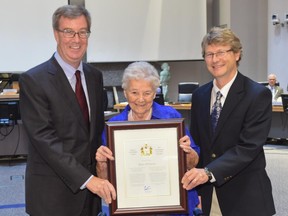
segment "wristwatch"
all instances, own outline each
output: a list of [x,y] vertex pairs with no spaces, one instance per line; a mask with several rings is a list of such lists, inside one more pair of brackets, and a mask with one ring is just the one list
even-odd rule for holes
[[204,169],[204,170],[206,174],[208,177],[209,181],[213,180],[212,179],[212,174],[206,166]]

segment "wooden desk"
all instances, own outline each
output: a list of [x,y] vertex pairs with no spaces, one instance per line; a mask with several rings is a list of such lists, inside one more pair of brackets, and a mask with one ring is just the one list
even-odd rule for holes
[[[5,156],[27,155],[28,153],[28,146],[29,140],[27,135],[25,131],[21,120],[17,120],[16,122],[11,125],[0,125],[0,130],[1,128],[2,132],[0,135],[0,157]],[[19,94],[0,94],[0,102],[8,102],[6,101],[18,102],[19,100]]]
[[[272,121],[270,131],[268,137],[271,138],[285,138],[285,140],[288,136],[288,114],[284,112],[283,113],[283,109],[282,105],[273,105],[272,108]],[[167,106],[171,106],[178,110],[182,115],[182,116],[185,120],[185,125],[188,129],[190,126],[190,114],[191,104],[183,104],[176,103],[172,104],[167,104]],[[127,104],[128,103],[122,103],[120,104],[115,104],[113,108],[119,110],[124,109]]]
[[[170,106],[178,110],[190,110],[191,108],[191,103],[170,103],[165,105]],[[19,99],[19,94],[13,94],[9,95],[10,94],[6,95],[0,95],[0,100],[3,99]],[[283,108],[282,105],[273,105],[272,107],[272,111],[275,112],[283,112]],[[128,103],[119,103],[121,104],[116,104],[114,105],[114,109],[118,110],[119,109],[124,109],[127,104]]]
[[272,107],[272,111],[275,112],[283,112],[283,108],[282,105],[273,105]]
[[7,95],[0,94],[0,99],[19,99],[19,94],[5,94]]
[[[0,125],[0,130],[1,128],[2,132],[0,135],[0,157],[24,155],[26,156],[28,153],[28,146],[30,141],[25,131],[21,120],[17,120],[17,124],[10,126],[6,126]],[[0,95],[0,102],[3,101],[19,101],[19,94],[15,94],[11,95]],[[105,120],[107,120],[113,116],[118,114],[118,112],[106,112],[104,113],[105,117]],[[10,131],[11,129],[11,133],[7,133]]]
[[[176,109],[179,110],[190,110],[191,108],[191,103],[183,103],[185,104],[177,103],[173,103],[169,104],[166,104],[166,106],[171,106]],[[272,105],[272,111],[275,112],[283,112],[283,107],[278,105],[274,105],[273,107]],[[114,105],[114,109],[121,109],[119,110],[124,109],[127,104],[128,103],[119,103],[121,104],[116,104]]]
[[[178,103],[175,103],[171,104],[166,104],[166,106],[171,106],[176,109],[179,110],[190,110],[191,108],[191,103],[182,103],[184,104]],[[128,103],[118,103],[120,104],[115,104],[114,107],[114,109],[118,109],[116,110],[120,109],[120,110],[125,108],[127,104]]]
[[[166,106],[171,106],[176,109],[179,110],[189,110],[191,109],[191,105],[192,104],[188,103],[183,104],[177,103],[173,104],[166,104]],[[118,103],[120,104],[115,104],[114,107],[114,109],[118,109],[116,110],[120,109],[120,110],[125,108],[127,104],[128,103]]]

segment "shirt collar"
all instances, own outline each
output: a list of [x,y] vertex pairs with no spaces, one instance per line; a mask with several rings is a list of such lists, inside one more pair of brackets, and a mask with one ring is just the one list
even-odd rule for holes
[[76,68],[76,69],[69,64],[64,61],[61,57],[57,51],[56,51],[54,55],[55,58],[63,70],[65,74],[69,80],[74,76],[76,70],[79,70],[82,74],[83,72],[83,67],[82,60],[80,63],[78,68]]
[[232,79],[221,89],[218,88],[216,84],[216,80],[214,78],[213,83],[213,87],[212,91],[214,95],[215,93],[215,98],[216,96],[216,94],[219,90],[221,93],[223,98],[226,99],[227,96],[231,86],[232,86],[233,83],[236,78],[236,77],[238,73],[238,71],[237,71]]

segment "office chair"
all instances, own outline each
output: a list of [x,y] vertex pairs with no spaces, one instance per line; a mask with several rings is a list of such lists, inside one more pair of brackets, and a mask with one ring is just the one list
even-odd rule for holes
[[161,105],[164,105],[165,104],[163,94],[162,93],[158,93],[158,95],[157,93],[154,99],[154,101]]
[[[126,101],[125,97],[124,96],[123,90],[121,86],[104,86],[104,109],[107,111],[114,111],[114,104],[118,104],[118,103]],[[118,109],[117,111],[119,111]]]
[[284,113],[288,114],[288,94],[281,94],[282,101],[283,111]]
[[192,95],[195,89],[197,89],[199,87],[199,83],[197,82],[180,82],[178,85],[178,102],[185,103],[191,103],[192,99]]
[[[259,81],[258,83],[262,85],[267,86],[269,85],[268,81]],[[280,86],[280,84],[281,83],[277,82],[276,81],[275,86]]]
[[108,109],[108,99],[107,88],[106,90],[104,86],[103,91],[103,98],[104,102],[103,100],[104,111],[107,111]]

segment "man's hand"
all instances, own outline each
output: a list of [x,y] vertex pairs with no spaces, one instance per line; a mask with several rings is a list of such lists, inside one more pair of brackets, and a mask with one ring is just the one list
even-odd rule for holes
[[207,175],[204,170],[205,169],[201,169],[193,168],[185,173],[181,181],[182,184],[184,189],[188,190],[192,189],[201,184],[202,184],[206,183],[209,179]]
[[92,192],[92,193],[96,194],[102,198],[103,199],[104,199],[107,204],[111,204],[113,198],[114,201],[116,198],[116,191],[113,185],[107,180],[106,180],[93,176],[90,180],[86,185],[86,188]]

